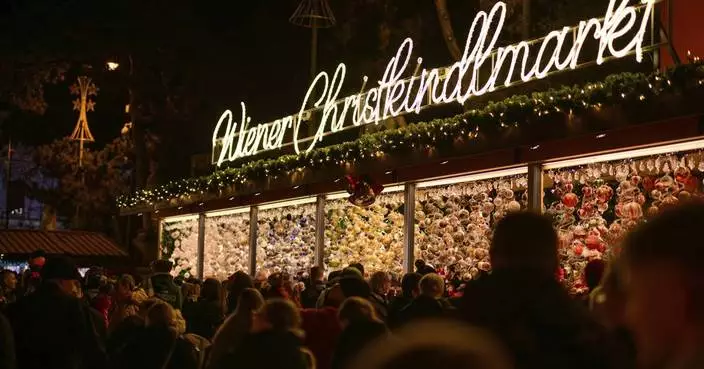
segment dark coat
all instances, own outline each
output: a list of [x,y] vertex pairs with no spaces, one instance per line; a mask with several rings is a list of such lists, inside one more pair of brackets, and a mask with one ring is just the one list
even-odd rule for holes
[[401,311],[400,325],[404,325],[413,322],[421,321],[426,319],[441,318],[447,317],[452,308],[446,300],[442,299],[436,299],[420,295]]
[[551,276],[543,276],[527,271],[504,271],[496,270],[490,275],[467,285],[462,301],[460,315],[467,322],[473,325],[485,328],[494,333],[504,344],[512,356],[517,369],[611,368],[611,361],[608,354],[608,346],[605,332],[591,318],[586,310],[576,302],[572,300],[561,284]]
[[301,303],[304,308],[315,308],[317,300],[326,288],[325,282],[319,281],[313,281],[312,283],[308,281],[304,290],[301,295]]
[[173,276],[167,273],[158,273],[151,276],[148,280],[148,288],[154,296],[168,303],[176,309],[181,310],[183,301],[181,289],[175,284]]
[[13,327],[17,351],[18,369],[63,369],[104,368],[106,361],[104,342],[99,338],[94,321],[100,319],[79,299],[62,293],[57,285],[44,283],[35,293],[21,299],[8,310],[8,317]]
[[14,342],[13,332],[9,322],[1,312],[0,315],[0,368],[7,369],[16,369],[15,347]]
[[375,340],[381,338],[387,334],[386,326],[382,323],[378,322],[357,322],[351,324],[344,329],[337,342],[332,362],[332,369],[344,369],[349,365],[351,360],[355,358],[366,346]]
[[120,350],[113,356],[113,369],[131,369],[135,368],[146,369],[198,369],[199,361],[199,354],[196,348],[192,343],[169,328],[159,327],[148,327],[143,329],[137,334]]
[[375,309],[379,317],[382,321],[386,322],[388,318],[388,301],[385,296],[380,295],[376,293],[371,293],[369,297],[369,301],[371,302]]
[[251,334],[245,339],[240,347],[231,355],[231,359],[227,367],[231,369],[259,369],[263,368],[280,369],[306,369],[307,367],[304,354],[302,350],[302,342],[300,338],[291,332],[266,331],[266,332]]
[[224,315],[222,305],[217,301],[200,300],[186,309],[184,307],[183,314],[187,324],[187,332],[201,336],[209,340],[213,338],[217,329],[222,323],[224,319]]
[[388,315],[387,324],[389,328],[394,329],[398,327],[402,324],[402,311],[414,300],[410,297],[398,296],[393,299],[388,308]]

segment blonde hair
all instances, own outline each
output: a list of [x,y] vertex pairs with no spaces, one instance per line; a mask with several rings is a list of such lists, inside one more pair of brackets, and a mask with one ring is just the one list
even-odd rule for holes
[[340,307],[338,313],[338,317],[340,321],[346,321],[351,323],[358,322],[366,322],[368,321],[381,322],[377,315],[376,310],[372,304],[366,299],[359,297],[350,297],[343,302]]
[[443,278],[437,274],[433,273],[425,275],[419,282],[421,294],[427,296],[437,298],[441,297],[443,295],[445,286]]
[[384,282],[389,281],[390,281],[390,277],[387,272],[379,271],[374,273],[370,279],[370,285],[371,289],[375,292],[379,290],[383,286]]
[[146,314],[145,325],[149,327],[175,327],[175,318],[176,314],[173,308],[169,304],[159,301],[152,305],[149,309]]

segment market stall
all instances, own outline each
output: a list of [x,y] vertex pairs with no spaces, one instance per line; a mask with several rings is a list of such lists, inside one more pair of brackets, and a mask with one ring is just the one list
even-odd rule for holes
[[[504,3],[497,2],[492,11],[477,17],[487,49],[484,59],[463,59],[448,67],[424,68],[418,58],[415,72],[410,73],[413,42],[408,38],[399,47],[379,84],[346,97],[337,96],[345,79],[346,66],[341,63],[332,75],[321,71],[306,94],[300,112],[266,123],[239,126],[232,110],[225,110],[213,132],[213,173],[207,176],[174,181],[118,199],[123,215],[158,211],[161,218],[161,252],[178,266],[175,272],[222,278],[238,270],[301,274],[315,264],[331,272],[360,261],[369,273],[379,270],[399,273],[411,270],[415,258],[422,258],[441,271],[469,279],[491,269],[487,253],[495,223],[509,212],[523,210],[542,211],[552,217],[560,238],[563,277],[574,293],[581,291],[581,271],[588,260],[607,259],[618,253],[618,242],[629,229],[658,210],[698,194],[701,188],[704,108],[704,64],[693,55],[687,63],[665,70],[644,61],[657,62],[668,41],[654,33],[657,8],[667,1],[652,0],[612,5],[604,18],[584,20],[591,27],[568,27],[535,40],[497,49],[488,37],[494,19],[506,11]],[[340,132],[416,114],[430,119],[362,135],[351,141],[330,142]],[[564,78],[553,74],[591,67],[587,77]],[[316,128],[314,137],[300,137],[301,127]],[[250,122],[245,103],[240,104],[242,122]],[[605,18],[628,17],[633,22],[611,23]],[[360,188],[351,177],[370,179]],[[524,52],[523,71],[517,63],[520,51]],[[476,87],[462,83],[471,78]],[[500,101],[490,101],[497,92]]]

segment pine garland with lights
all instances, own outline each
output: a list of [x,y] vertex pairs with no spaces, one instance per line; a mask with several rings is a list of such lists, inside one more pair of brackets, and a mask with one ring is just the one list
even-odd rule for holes
[[414,148],[431,148],[451,145],[457,138],[475,139],[479,136],[480,128],[490,126],[507,127],[518,126],[519,122],[547,120],[555,115],[579,115],[596,108],[615,106],[632,101],[641,103],[665,93],[687,92],[704,88],[704,64],[697,58],[690,58],[690,63],[648,75],[640,73],[622,73],[609,76],[602,82],[590,83],[580,86],[567,86],[529,95],[516,95],[499,102],[491,102],[481,109],[475,109],[453,117],[412,124],[405,127],[364,135],[355,141],[320,148],[298,155],[286,155],[273,159],[264,159],[250,162],[238,168],[229,168],[217,171],[208,176],[178,180],[150,189],[141,190],[133,194],[119,197],[117,201],[118,207],[123,209],[153,205],[174,199],[185,198],[184,202],[189,202],[188,196],[195,195],[233,193],[232,187],[254,181],[285,176],[307,169],[315,170],[405,152]]

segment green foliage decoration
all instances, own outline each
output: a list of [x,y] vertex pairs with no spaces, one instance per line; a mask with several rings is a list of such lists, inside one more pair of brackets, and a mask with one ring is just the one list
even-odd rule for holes
[[480,109],[476,109],[451,117],[416,123],[404,127],[367,134],[354,141],[319,148],[297,155],[284,155],[274,159],[264,159],[250,162],[240,167],[219,170],[207,176],[177,180],[117,198],[118,207],[124,209],[153,205],[174,199],[196,195],[224,193],[230,186],[285,176],[304,169],[317,170],[378,157],[407,153],[409,149],[448,147],[458,138],[477,139],[481,127],[512,127],[528,121],[538,123],[558,115],[572,114],[577,115],[584,114],[596,108],[614,106],[632,102],[646,104],[648,100],[667,93],[687,93],[704,88],[704,63],[697,61],[648,75],[637,73],[622,73],[609,76],[600,82],[569,86],[526,95],[516,95],[499,102],[490,102]]

